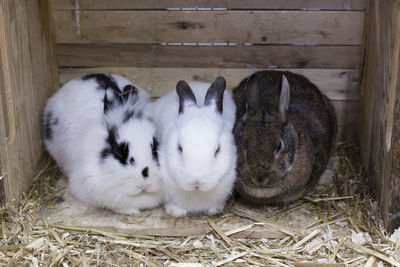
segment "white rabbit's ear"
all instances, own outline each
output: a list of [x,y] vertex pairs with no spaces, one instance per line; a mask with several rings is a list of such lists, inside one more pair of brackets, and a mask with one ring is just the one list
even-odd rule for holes
[[282,75],[281,84],[281,90],[280,97],[279,108],[282,120],[286,120],[286,112],[289,106],[290,100],[290,87],[287,79],[285,75]]
[[179,99],[179,114],[182,114],[184,111],[184,107],[191,104],[192,105],[196,105],[196,99],[194,94],[188,83],[185,81],[181,80],[177,82],[176,89]]
[[223,99],[224,91],[226,87],[226,81],[224,77],[220,76],[218,76],[211,85],[207,92],[205,99],[204,105],[207,106],[213,104],[216,106],[216,110],[220,113],[222,114],[223,108]]

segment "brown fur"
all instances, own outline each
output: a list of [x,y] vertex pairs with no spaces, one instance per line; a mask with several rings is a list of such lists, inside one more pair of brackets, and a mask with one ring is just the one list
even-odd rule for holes
[[[246,78],[232,91],[237,108],[235,125],[233,130],[238,151],[236,191],[243,200],[254,204],[285,203],[291,202],[301,197],[307,186],[312,187],[318,180],[325,169],[335,142],[336,130],[336,117],[331,103],[319,90],[316,86],[303,76],[289,72],[273,71],[260,71]],[[288,84],[284,81],[283,75],[287,78]]]

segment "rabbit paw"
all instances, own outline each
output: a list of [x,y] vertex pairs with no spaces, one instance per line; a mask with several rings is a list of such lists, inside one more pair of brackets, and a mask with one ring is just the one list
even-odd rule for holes
[[140,214],[140,210],[136,208],[127,208],[123,209],[117,209],[113,211],[120,214],[129,215],[138,215]]
[[221,213],[222,213],[223,209],[223,207],[214,207],[216,208],[211,208],[207,210],[207,215],[211,216],[214,215]]
[[166,213],[172,216],[177,217],[182,217],[186,215],[187,214],[186,210],[180,207],[173,204],[167,204],[166,203],[165,208]]

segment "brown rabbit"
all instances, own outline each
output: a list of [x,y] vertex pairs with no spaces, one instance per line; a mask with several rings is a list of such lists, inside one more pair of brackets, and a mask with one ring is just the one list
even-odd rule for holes
[[313,186],[326,168],[336,138],[336,117],[333,107],[327,97],[320,92],[318,88],[303,76],[286,71],[259,71],[241,81],[238,87],[233,89],[234,100],[237,106],[235,126],[233,130],[237,147],[237,173],[236,190],[240,197],[247,202],[259,205],[272,203],[281,204],[286,204],[300,198],[307,187]]

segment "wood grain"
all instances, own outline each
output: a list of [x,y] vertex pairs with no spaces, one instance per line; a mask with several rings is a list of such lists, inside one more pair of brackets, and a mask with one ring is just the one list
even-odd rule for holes
[[310,45],[361,45],[364,12],[354,11],[322,11],[318,12],[312,11],[130,11],[92,11],[82,10],[78,13],[72,10],[70,11],[54,11],[55,22],[57,31],[57,43],[198,43],[208,43],[212,42],[225,43],[285,44]]
[[358,135],[357,128],[354,126],[357,125],[358,117],[357,110],[358,112],[358,100],[349,100],[345,101],[337,100],[331,100],[334,107],[337,119],[338,127],[337,137],[337,141],[348,141],[358,143]]
[[[2,57],[2,53],[0,49],[0,152],[1,154],[5,153],[6,147],[6,139],[7,137],[6,128],[8,124],[6,120],[8,117],[3,115],[7,113],[5,97],[5,87],[3,73],[4,73],[2,63],[3,62]],[[0,155],[0,205],[3,205],[5,201],[5,177],[7,168],[5,167],[7,163],[6,157]],[[1,15],[1,9],[0,12]]]
[[[92,73],[114,73],[122,75],[130,79],[150,92],[153,97],[159,97],[165,95],[169,90],[174,89],[178,80],[211,82],[218,75],[224,76],[227,81],[227,87],[229,91],[243,79],[259,69],[238,69],[216,68],[136,68],[132,67],[122,68],[111,67],[107,68],[60,68],[60,79],[62,84],[68,80]],[[357,86],[358,70],[334,69],[289,69],[289,70],[306,76],[314,83],[332,100],[357,100]]]
[[75,9],[76,4],[81,9],[154,9],[177,8],[217,8],[240,9],[278,9],[301,10],[365,10],[365,0],[288,0],[283,1],[281,0],[228,0],[230,1],[222,0],[145,0],[89,0],[52,0],[55,10],[66,9]]
[[377,194],[384,222],[389,231],[392,231],[400,225],[400,171],[399,164],[400,146],[398,141],[400,137],[400,119],[399,115],[400,107],[400,83],[399,79],[400,71],[400,0],[385,0],[381,1],[368,1],[364,54],[367,56],[363,62],[360,103],[360,128],[361,158],[368,177]]
[[43,152],[41,141],[40,121],[41,111],[48,95],[57,86],[58,78],[56,70],[54,35],[51,34],[50,9],[47,0],[25,1],[21,0],[15,1],[5,0],[0,2],[0,36],[1,71],[1,101],[0,118],[1,128],[0,135],[1,141],[0,154],[4,184],[4,197],[2,201],[9,202],[13,200],[19,200],[23,191],[27,190],[37,163]]
[[[60,68],[60,79],[62,83],[89,73],[114,73],[122,75],[132,80],[138,85],[148,90],[155,97],[159,97],[174,89],[178,80],[182,79],[190,81],[202,81],[209,82],[219,75],[225,76],[227,83],[227,87],[229,91],[244,78],[258,69],[230,69],[208,68],[64,68]],[[338,140],[348,140],[355,141],[356,137],[356,128],[355,128],[357,112],[357,87],[358,71],[354,70],[304,69],[291,69],[289,70],[306,76],[314,83],[331,99],[336,111],[338,119]]]
[[241,46],[179,46],[124,44],[58,44],[57,49],[57,59],[59,67],[185,67],[194,68],[199,67],[220,68],[268,68],[272,66],[280,68],[314,68],[353,69],[358,68],[360,61],[361,46],[301,46],[279,45]]
[[391,19],[389,25],[391,25],[391,40],[392,46],[390,67],[389,74],[389,87],[387,88],[389,91],[389,100],[387,112],[386,129],[386,144],[390,143],[390,146],[386,146],[386,150],[390,149],[390,153],[391,168],[388,170],[390,179],[389,190],[391,197],[389,204],[389,230],[392,231],[400,227],[400,116],[399,118],[400,110],[400,1],[395,1],[389,4],[391,5],[389,10]]

